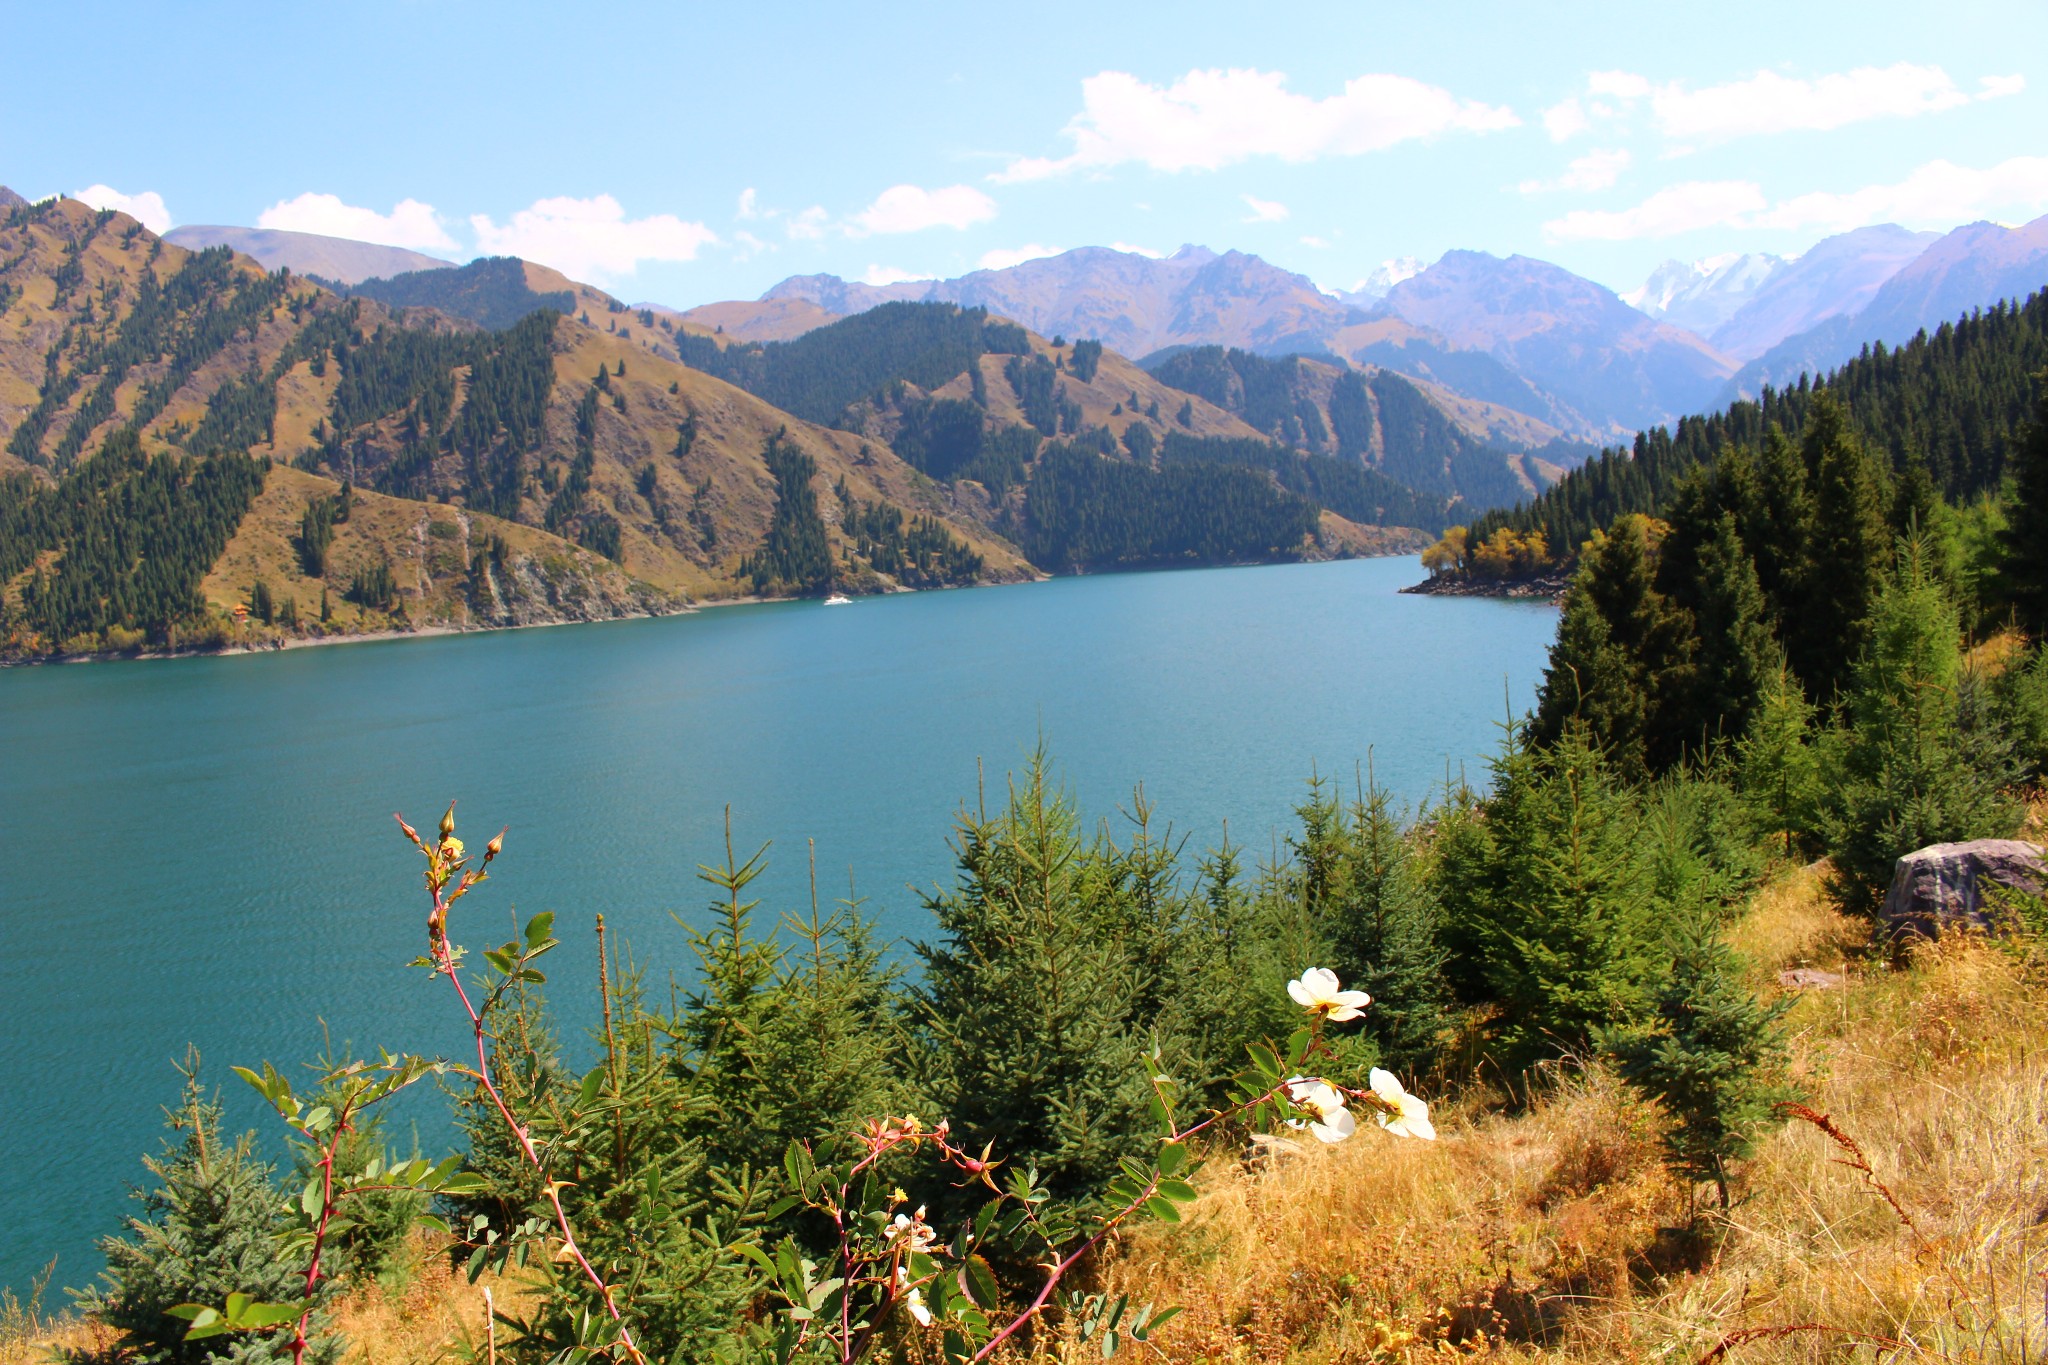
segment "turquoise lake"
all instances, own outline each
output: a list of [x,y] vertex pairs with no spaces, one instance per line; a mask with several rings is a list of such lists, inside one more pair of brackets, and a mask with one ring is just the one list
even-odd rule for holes
[[[459,906],[454,937],[474,947],[503,938],[512,913],[559,912],[551,990],[573,1048],[595,1007],[592,915],[601,911],[654,981],[689,969],[676,914],[700,923],[708,893],[694,871],[719,857],[726,804],[742,857],[772,839],[761,924],[806,903],[805,840],[814,840],[822,896],[845,895],[849,871],[886,937],[909,942],[927,931],[917,892],[950,877],[949,832],[984,760],[991,803],[1040,734],[1085,815],[1119,830],[1136,783],[1196,852],[1229,836],[1260,857],[1284,834],[1312,770],[1349,780],[1371,750],[1379,779],[1412,804],[1461,768],[1478,783],[1505,717],[1530,705],[1557,619],[1546,605],[1396,594],[1422,574],[1414,558],[1334,563],[1070,578],[1016,587],[708,610],[686,617],[304,649],[269,655],[0,670],[0,1285],[19,1288],[54,1255],[57,1285],[87,1283],[100,1267],[93,1240],[115,1229],[180,1082],[171,1064],[194,1045],[244,1127],[262,1119],[229,1065],[304,1062],[333,1041],[454,1055],[465,1035],[442,987],[406,965],[425,944],[418,861],[389,816],[429,825],[452,796],[471,844],[512,827],[491,883]],[[428,1150],[449,1141],[439,1104],[410,1111]]]

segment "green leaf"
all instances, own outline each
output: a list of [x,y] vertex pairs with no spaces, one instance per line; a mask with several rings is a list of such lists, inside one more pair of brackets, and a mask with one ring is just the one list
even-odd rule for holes
[[993,1273],[987,1262],[978,1253],[970,1256],[962,1263],[962,1286],[976,1305],[985,1309],[991,1309],[997,1306],[999,1298],[999,1289]]
[[527,949],[530,953],[539,950],[549,937],[555,917],[554,913],[544,911],[534,916],[527,924],[524,936]]
[[301,1305],[268,1303],[256,1303],[248,1306],[239,1319],[237,1325],[246,1329],[258,1330],[294,1320],[300,1316],[303,1310]]
[[605,1066],[601,1063],[586,1074],[581,1082],[576,1109],[586,1109],[594,1103],[606,1078]]
[[1188,1157],[1186,1146],[1180,1143],[1170,1143],[1161,1147],[1157,1160],[1158,1168],[1163,1175],[1172,1176],[1179,1175],[1185,1168]]
[[1180,1306],[1171,1306],[1160,1311],[1151,1317],[1150,1322],[1141,1328],[1133,1328],[1134,1339],[1146,1341],[1168,1322],[1185,1310]]
[[1191,1203],[1198,1197],[1197,1192],[1190,1182],[1177,1178],[1162,1177],[1156,1187],[1158,1194],[1177,1203]]
[[1147,1199],[1144,1204],[1147,1211],[1162,1221],[1170,1223],[1178,1223],[1182,1221],[1179,1210],[1171,1200],[1156,1195]]
[[737,1243],[727,1249],[755,1263],[771,1277],[776,1276],[778,1272],[775,1262],[757,1245],[750,1243]]

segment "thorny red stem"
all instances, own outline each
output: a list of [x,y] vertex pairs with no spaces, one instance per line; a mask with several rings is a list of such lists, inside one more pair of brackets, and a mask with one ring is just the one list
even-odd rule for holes
[[315,1226],[309,1261],[304,1277],[303,1296],[308,1305],[298,1318],[289,1348],[295,1365],[301,1365],[309,1342],[308,1331],[312,1311],[311,1302],[319,1281],[324,1250],[324,1241],[335,1207],[333,1188],[333,1162],[340,1142],[348,1129],[349,1105],[345,1102],[337,1115],[332,1135],[318,1162],[322,1175],[322,1194],[321,1209]]
[[[563,1239],[564,1247],[599,1294],[609,1315],[617,1326],[620,1344],[636,1365],[647,1365],[646,1359],[634,1341],[609,1284],[585,1256],[577,1242],[556,1183],[549,1178],[546,1167],[525,1126],[514,1116],[490,1072],[484,1018],[472,1003],[460,980],[445,932],[449,905],[440,886],[431,886],[434,909],[430,921],[430,947],[435,968],[449,979],[471,1024],[478,1058],[477,1078],[518,1143],[524,1158],[543,1179],[543,1187]],[[417,844],[421,840],[401,818],[399,822]]]

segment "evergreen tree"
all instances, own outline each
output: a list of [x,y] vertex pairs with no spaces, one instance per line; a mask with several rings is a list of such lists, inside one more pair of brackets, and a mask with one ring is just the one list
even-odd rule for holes
[[1367,783],[1352,806],[1344,833],[1348,856],[1325,919],[1332,948],[1331,966],[1348,988],[1365,990],[1373,997],[1362,1027],[1376,1045],[1384,1066],[1414,1074],[1435,1062],[1446,1024],[1445,952],[1438,938],[1439,905],[1415,853],[1412,840],[1394,815],[1391,794],[1374,780]]
[[1688,713],[1676,710],[1669,723],[1680,743],[1701,748],[1720,740],[1736,740],[1747,732],[1761,697],[1776,648],[1766,614],[1767,608],[1754,565],[1738,535],[1734,515],[1726,512],[1716,521],[1714,537],[1701,548],[1694,590],[1695,643]]
[[1449,946],[1469,957],[1453,971],[1478,978],[1501,1009],[1503,1055],[1512,1071],[1551,1057],[1588,1050],[1599,1030],[1627,1026],[1640,1019],[1658,964],[1653,892],[1634,803],[1579,725],[1574,724],[1548,748],[1537,748],[1519,731],[1511,731],[1493,765],[1496,794],[1487,802],[1483,821],[1458,821],[1438,849],[1438,879]]
[[2007,526],[2002,538],[2007,558],[2002,572],[2004,593],[2012,605],[2017,622],[2038,641],[2048,640],[2048,369],[2034,375],[2036,390],[2031,420],[2010,456],[2010,483],[2006,510]]
[[741,563],[740,572],[751,577],[755,591],[801,595],[822,593],[831,586],[833,568],[830,548],[812,482],[818,472],[815,460],[787,440],[787,432],[778,430],[766,444],[762,455],[776,483],[776,506],[760,548]]
[[1814,398],[1800,449],[1813,493],[1813,532],[1804,588],[1803,610],[1785,621],[1785,644],[1794,669],[1816,700],[1829,701],[1846,684],[1865,637],[1865,623],[1885,575],[1893,541],[1885,517],[1887,496],[1882,473],[1851,426],[1846,408],[1824,391]]
[[928,1063],[936,1101],[970,1149],[995,1139],[1017,1166],[1035,1165],[1051,1188],[1072,1194],[1094,1187],[1143,1139],[1147,1090],[1138,1061],[1151,1020],[1132,1017],[1135,1004],[1155,991],[1158,983],[1141,979],[1115,932],[1121,918],[1103,849],[1082,839],[1070,796],[1054,785],[1043,750],[1034,753],[999,816],[961,813],[957,837],[958,879],[953,888],[925,898],[941,938],[918,949],[926,970],[917,1006],[929,1039]]
[[2017,824],[2017,808],[1998,788],[2011,774],[1999,770],[2004,754],[1970,741],[1962,726],[1962,667],[1955,610],[1926,570],[1917,544],[1904,547],[1897,577],[1881,590],[1871,611],[1867,645],[1857,661],[1838,730],[1830,736],[1823,763],[1823,827],[1835,861],[1828,890],[1849,912],[1871,914],[1881,902],[1898,857],[1929,844],[2008,835]]
[[1812,839],[1819,825],[1820,775],[1818,756],[1811,742],[1815,709],[1780,654],[1765,676],[1754,717],[1739,744],[1737,766],[1740,788],[1766,829],[1782,832],[1784,855],[1790,858],[1797,842],[1813,852]]
[[[221,1130],[221,1106],[198,1085],[196,1057],[183,1069],[186,1081],[179,1107],[166,1111],[166,1126],[181,1136],[142,1164],[159,1183],[156,1189],[135,1192],[142,1214],[125,1220],[126,1235],[105,1238],[100,1245],[108,1264],[100,1285],[79,1295],[79,1306],[119,1333],[129,1358],[147,1365],[277,1365],[289,1360],[289,1333],[237,1334],[185,1341],[189,1323],[168,1311],[187,1302],[219,1308],[231,1293],[245,1293],[260,1302],[297,1302],[303,1289],[304,1266],[281,1256],[282,1203],[268,1166],[256,1157],[253,1133],[227,1140]],[[326,1333],[318,1317],[308,1360],[327,1365],[339,1359],[342,1342]]]
[[1653,1020],[1645,1027],[1607,1039],[1625,1079],[1662,1105],[1670,1121],[1662,1137],[1667,1165],[1688,1182],[1713,1181],[1724,1210],[1731,1205],[1731,1164],[1749,1157],[1759,1136],[1778,1123],[1772,1106],[1791,1095],[1782,1078],[1786,1042],[1778,1021],[1790,1004],[1789,997],[1766,1007],[1742,984],[1740,960],[1724,942],[1718,918],[1700,909],[1684,917],[1676,933],[1671,973],[1656,995]]
[[1666,713],[1690,682],[1686,654],[1692,627],[1654,586],[1655,563],[1651,537],[1659,525],[1641,517],[1625,517],[1589,545],[1568,595],[1556,642],[1552,647],[1531,734],[1537,744],[1554,744],[1575,724],[1627,777],[1637,777],[1674,759],[1684,739],[1665,724]]

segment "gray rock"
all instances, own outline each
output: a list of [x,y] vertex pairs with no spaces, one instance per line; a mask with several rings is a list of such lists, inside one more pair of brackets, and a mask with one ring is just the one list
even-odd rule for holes
[[1964,925],[1986,930],[1993,928],[1993,908],[1985,891],[1990,884],[2038,895],[2048,883],[2048,861],[2041,846],[2022,841],[1988,839],[1929,846],[1899,858],[1882,910],[1883,921],[1895,929],[1912,929],[1929,934]]
[[1821,989],[1834,989],[1842,986],[1846,979],[1842,974],[1811,968],[1800,968],[1781,971],[1778,975],[1779,984],[1789,990]]

